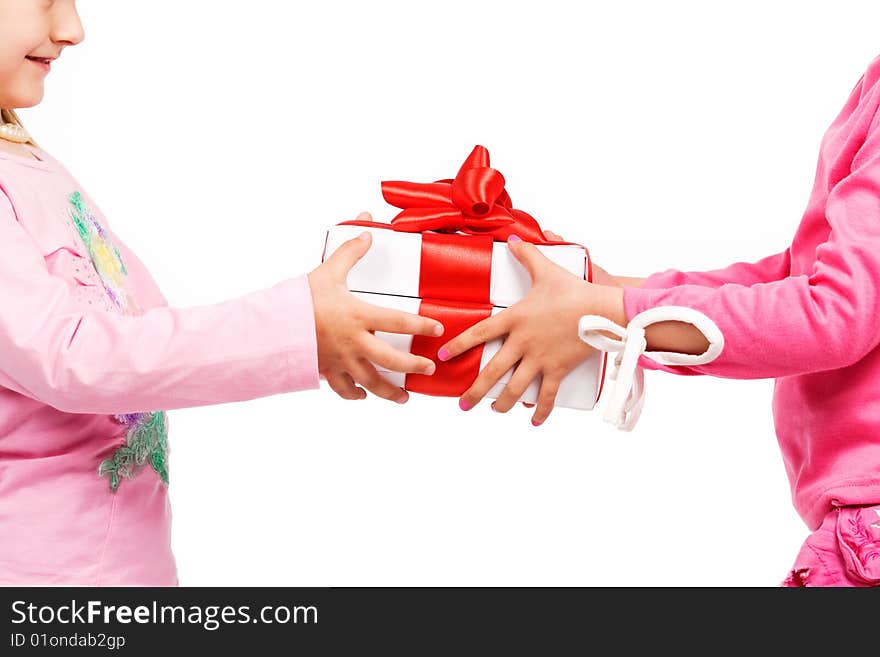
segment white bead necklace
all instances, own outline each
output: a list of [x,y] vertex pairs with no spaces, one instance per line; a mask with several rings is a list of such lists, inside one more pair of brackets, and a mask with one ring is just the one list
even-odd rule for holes
[[29,141],[30,137],[26,130],[20,125],[12,123],[0,123],[0,139],[2,139],[16,143],[25,143]]

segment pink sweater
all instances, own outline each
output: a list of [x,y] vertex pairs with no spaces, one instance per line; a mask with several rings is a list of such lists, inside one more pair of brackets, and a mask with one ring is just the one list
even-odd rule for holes
[[742,379],[775,378],[773,412],[777,436],[792,489],[794,505],[810,529],[816,529],[833,505],[880,503],[880,250],[880,55],[872,61],[822,140],[814,186],[805,213],[788,249],[754,263],[741,262],[712,272],[684,272],[671,269],[651,275],[641,288],[625,288],[624,300],[627,317],[660,305],[688,306],[713,319],[724,336],[724,349],[712,362],[695,366],[664,366],[643,355],[638,365],[684,375],[706,375]]
[[167,410],[244,400],[319,386],[311,294],[305,276],[288,279],[272,287],[217,304],[171,309],[143,264],[111,230],[106,218],[65,168],[43,150],[31,148],[40,161],[0,152],[0,537],[0,585],[178,585],[176,568],[170,545],[171,517],[166,480],[175,480],[173,461],[168,459]]

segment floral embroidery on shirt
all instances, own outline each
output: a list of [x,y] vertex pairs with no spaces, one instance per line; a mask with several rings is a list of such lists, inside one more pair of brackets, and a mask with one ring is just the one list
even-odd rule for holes
[[69,216],[88,252],[90,258],[108,296],[114,304],[124,315],[139,315],[142,311],[126,286],[125,279],[128,273],[118,250],[105,229],[88,207],[79,191],[74,191],[67,197],[70,204]]
[[114,420],[127,427],[126,444],[116,449],[111,457],[103,461],[98,468],[98,476],[108,476],[111,490],[116,491],[122,477],[130,479],[141,471],[148,460],[150,464],[167,486],[168,482],[167,459],[168,450],[167,439],[167,417],[165,411],[113,415]]
[[[147,460],[165,484],[169,482],[167,461],[168,457],[167,418],[165,411],[113,415],[113,420],[126,427],[125,444],[117,448],[110,457],[101,462],[98,468],[98,476],[108,476],[110,489],[115,493],[122,478],[131,478],[143,470]],[[85,202],[79,190],[68,195],[69,216],[87,250],[90,259],[114,308],[124,315],[139,315],[143,312],[127,286],[127,271],[119,251],[109,234]]]

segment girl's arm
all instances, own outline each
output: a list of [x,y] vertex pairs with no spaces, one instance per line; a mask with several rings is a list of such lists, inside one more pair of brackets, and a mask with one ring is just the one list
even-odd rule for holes
[[683,271],[671,268],[643,278],[635,277],[612,276],[593,263],[594,281],[601,284],[623,287],[668,288],[686,284],[690,284],[716,288],[728,283],[734,283],[747,286],[779,280],[790,276],[790,248],[755,262],[738,262],[723,268],[706,271]]
[[658,369],[679,374],[708,374],[728,378],[775,378],[846,367],[860,360],[880,344],[880,169],[880,123],[875,122],[853,159],[848,175],[835,184],[828,195],[824,213],[830,229],[827,239],[816,247],[815,261],[809,273],[751,286],[725,285],[716,289],[690,284],[663,289],[624,288],[624,302],[627,318],[659,305],[681,305],[700,311],[714,320],[724,336],[724,350],[713,362],[698,366],[672,367],[641,357],[638,364],[650,369]]
[[[309,276],[290,278],[272,287],[216,304],[184,308],[152,307],[139,317],[88,309],[73,299],[70,282],[50,274],[40,250],[18,222],[9,199],[0,193],[0,385],[67,412],[112,414],[173,409],[247,400],[275,394],[319,387],[319,370],[324,367],[332,371],[371,348],[369,323],[384,323],[389,330],[435,335],[436,321],[400,313],[380,317],[369,314],[371,309],[357,307],[358,316],[344,326],[332,326],[336,318],[329,308],[318,323]],[[328,292],[346,263],[331,259],[310,275],[320,289],[320,305],[340,300]],[[433,362],[393,351],[381,353],[408,371],[424,372]],[[323,347],[316,338],[316,323],[327,334],[350,328],[352,335],[329,335]],[[389,384],[376,392],[391,399],[405,392]],[[350,379],[336,382],[342,392],[359,394]],[[361,384],[378,385],[365,370]],[[355,250],[369,243],[362,240]]]
[[[755,263],[739,262],[725,268],[703,272],[697,271],[686,272],[674,269],[670,269],[644,277],[612,276],[593,263],[594,281],[606,286],[622,288],[665,288],[688,284],[716,288],[729,283],[749,285],[783,279],[790,275],[790,253],[788,248],[781,253],[769,256]],[[646,338],[649,351],[665,351],[689,354],[703,354],[709,346],[708,340],[695,325],[678,321],[666,321],[649,325],[646,329]],[[616,317],[623,326],[626,322],[626,316],[622,293],[614,296],[610,290],[603,292],[608,298],[608,317]],[[693,370],[686,372],[680,368],[665,367],[653,360],[643,358],[644,364],[651,369],[664,369],[680,374],[697,372]]]
[[[533,286],[526,298],[497,315],[479,323],[442,347],[439,357],[451,357],[490,338],[507,335],[506,342],[463,397],[462,407],[471,408],[506,371],[515,366],[514,374],[494,408],[507,411],[531,381],[542,375],[541,391],[533,422],[540,423],[550,414],[560,380],[589,354],[574,336],[581,313],[603,315],[624,327],[637,315],[657,307],[680,307],[710,329],[703,342],[713,348],[700,355],[691,355],[700,348],[691,329],[686,336],[678,323],[648,325],[646,335],[649,351],[676,351],[661,364],[643,354],[637,362],[644,367],[682,374],[702,374],[741,379],[774,378],[845,367],[858,361],[880,344],[880,212],[880,121],[854,156],[850,173],[831,188],[824,211],[830,230],[827,240],[818,246],[811,273],[750,285],[730,283],[716,287],[688,284],[667,288],[601,286],[567,283],[562,270],[549,263],[531,271]],[[593,296],[585,300],[579,289],[591,290]],[[528,244],[523,251],[538,251]]]

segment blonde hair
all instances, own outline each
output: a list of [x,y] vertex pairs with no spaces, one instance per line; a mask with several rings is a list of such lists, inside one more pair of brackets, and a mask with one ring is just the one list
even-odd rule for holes
[[[24,127],[21,121],[14,110],[10,109],[0,109],[0,118],[4,122],[12,123]],[[39,148],[39,145],[30,137],[27,143]]]

